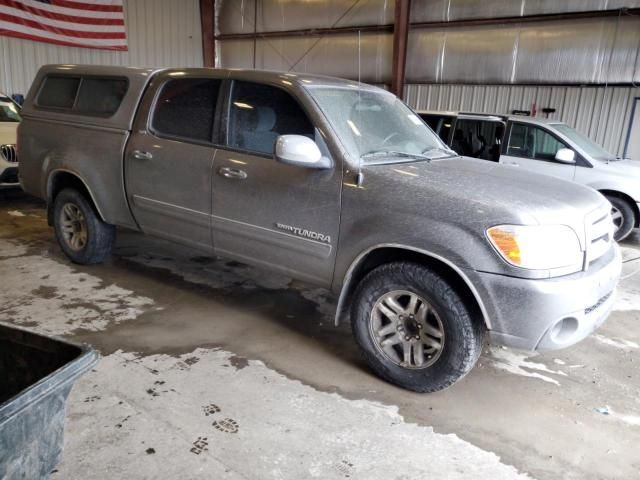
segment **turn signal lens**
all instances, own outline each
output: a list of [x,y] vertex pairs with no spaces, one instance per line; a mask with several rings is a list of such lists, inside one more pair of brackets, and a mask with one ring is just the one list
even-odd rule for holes
[[487,230],[487,235],[490,241],[499,254],[510,264],[527,269],[543,270],[570,267],[574,267],[574,272],[582,268],[583,254],[578,237],[572,228],[562,225],[521,226],[515,225],[498,225]]
[[495,247],[499,250],[501,254],[513,264],[520,265],[522,260],[521,255],[520,248],[518,244],[517,239],[513,231],[509,231],[502,227],[494,227],[488,230],[488,234]]

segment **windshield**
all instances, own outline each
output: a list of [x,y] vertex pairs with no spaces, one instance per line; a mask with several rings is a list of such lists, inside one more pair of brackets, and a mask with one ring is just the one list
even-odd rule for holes
[[19,107],[12,101],[9,98],[0,96],[0,122],[20,122],[21,118],[19,114]]
[[355,159],[359,159],[364,163],[381,163],[398,162],[419,159],[443,158],[457,155],[444,145],[426,124],[395,96],[386,92],[344,87],[308,87],[309,91],[336,131],[348,153]]
[[616,156],[610,153],[587,137],[565,124],[553,124],[553,127],[558,131],[567,137],[586,153],[589,156],[595,159],[604,161],[615,160]]

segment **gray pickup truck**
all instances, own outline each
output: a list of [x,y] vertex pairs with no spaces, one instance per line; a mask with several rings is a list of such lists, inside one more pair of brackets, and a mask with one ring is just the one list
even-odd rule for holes
[[469,372],[478,359],[487,334],[494,343],[535,351],[567,347],[586,337],[605,320],[611,309],[621,267],[620,252],[612,237],[611,205],[595,190],[533,173],[525,177],[512,168],[457,156],[405,104],[384,90],[340,79],[291,73],[204,69],[148,69],[55,65],[41,68],[27,98],[18,135],[21,183],[25,191],[44,199],[61,248],[72,261],[82,264],[99,263],[111,253],[117,225],[165,238],[213,254],[260,266],[332,290],[337,298],[336,322],[348,316],[356,339],[372,369],[383,378],[405,388],[425,392],[446,388]]

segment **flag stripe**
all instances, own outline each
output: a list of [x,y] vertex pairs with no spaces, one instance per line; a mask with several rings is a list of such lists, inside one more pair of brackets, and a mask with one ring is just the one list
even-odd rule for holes
[[0,31],[12,33],[12,31],[44,38],[49,38],[61,41],[64,41],[76,43],[82,43],[93,46],[118,45],[126,45],[126,39],[124,38],[109,39],[99,38],[85,38],[70,36],[54,32],[47,32],[39,29],[21,25],[18,25],[0,20]]
[[93,3],[81,2],[77,2],[65,0],[51,0],[50,4],[57,7],[76,8],[85,10],[105,12],[122,12],[123,10],[121,5],[105,4]]
[[118,39],[123,39],[127,37],[124,31],[98,31],[96,27],[90,31],[82,31],[52,26],[42,23],[2,13],[0,13],[0,21],[11,22],[17,24],[42,30],[45,32],[49,32],[56,33],[61,35],[82,38]]
[[11,8],[32,16],[35,17],[41,17],[49,19],[63,21],[80,24],[85,24],[89,25],[93,24],[106,25],[124,25],[123,17],[121,18],[107,18],[85,17],[63,14],[41,10],[23,5],[14,0],[0,0],[0,6],[7,6],[4,8]]
[[98,48],[107,50],[126,51],[127,49],[126,44],[118,45],[91,45],[86,42],[77,42],[70,40],[65,40],[55,39],[48,36],[47,37],[29,34],[12,30],[10,31],[4,30],[0,24],[0,35],[5,35],[13,37],[49,43],[64,46],[87,48]]
[[68,8],[49,4],[33,0],[0,0],[0,3],[5,4],[14,4],[18,8],[26,7],[25,10],[31,10],[44,11],[56,13],[61,13],[67,15],[101,19],[106,18],[123,18],[123,12],[110,12],[94,11],[76,8]]
[[16,17],[43,24],[52,27],[66,29],[75,29],[81,31],[101,31],[124,32],[124,22],[120,21],[120,24],[106,23],[100,23],[96,24],[95,22],[91,24],[79,23],[71,21],[57,20],[39,16],[17,9],[0,4],[0,14]]
[[0,0],[0,35],[10,36],[55,44],[115,50],[127,50],[127,41],[122,0],[50,0],[46,1],[30,0]]

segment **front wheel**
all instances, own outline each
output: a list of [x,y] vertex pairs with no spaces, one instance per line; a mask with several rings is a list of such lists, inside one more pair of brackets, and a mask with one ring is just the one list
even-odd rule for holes
[[620,198],[614,196],[606,195],[607,201],[608,199],[612,206],[612,210],[611,212],[614,225],[614,239],[619,242],[625,239],[630,234],[634,227],[636,222],[635,213],[631,205],[626,201]]
[[53,209],[54,226],[57,239],[63,251],[74,263],[83,264],[90,264],[101,263],[110,255],[115,238],[115,227],[102,221],[97,214],[92,206],[81,193],[73,189],[64,189],[55,197]]
[[467,374],[474,366],[481,352],[484,339],[485,327],[482,319],[474,317],[458,294],[443,278],[422,265],[406,262],[394,262],[378,267],[365,276],[356,291],[352,308],[352,327],[356,340],[372,370],[383,379],[407,389],[419,392],[433,392],[447,388]]

